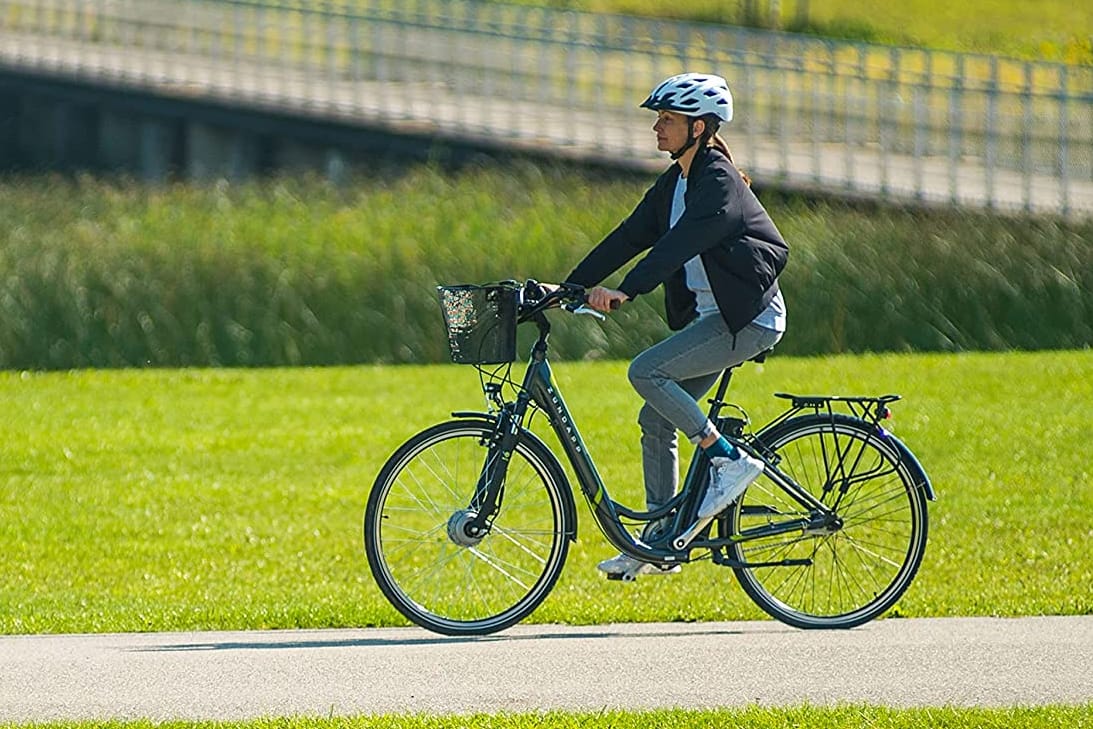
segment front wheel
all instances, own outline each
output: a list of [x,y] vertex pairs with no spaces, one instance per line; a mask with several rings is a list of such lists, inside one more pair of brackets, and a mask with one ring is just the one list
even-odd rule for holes
[[406,618],[431,631],[449,635],[480,635],[499,631],[524,619],[545,599],[561,573],[575,528],[571,495],[567,500],[566,479],[553,454],[529,433],[519,438],[509,463],[495,518],[487,534],[470,536],[462,526],[475,515],[472,506],[476,485],[487,458],[494,425],[489,420],[458,420],[440,424],[418,434],[398,449],[381,469],[369,495],[364,522],[364,541],[371,572],[384,595]]
[[[799,532],[734,543],[729,554],[736,560],[753,563],[794,562],[787,566],[736,568],[735,573],[743,589],[765,612],[786,623],[801,628],[852,628],[875,618],[893,606],[910,585],[923,558],[927,535],[926,480],[918,465],[894,438],[878,427],[848,416],[809,415],[789,420],[757,436],[761,443],[779,458],[778,469],[834,511],[838,521]],[[729,515],[734,533],[797,517],[808,519],[807,511],[768,479],[760,477],[734,506]]]

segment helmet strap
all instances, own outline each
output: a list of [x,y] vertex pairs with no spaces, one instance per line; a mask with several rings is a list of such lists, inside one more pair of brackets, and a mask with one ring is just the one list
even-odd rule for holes
[[674,152],[671,153],[670,158],[673,160],[677,160],[691,147],[696,143],[696,139],[693,133],[693,129],[695,118],[688,116],[688,138],[687,142]]

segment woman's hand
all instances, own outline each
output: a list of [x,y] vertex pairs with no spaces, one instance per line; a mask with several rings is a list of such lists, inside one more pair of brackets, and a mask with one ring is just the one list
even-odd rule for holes
[[610,312],[619,308],[622,303],[629,300],[629,297],[624,293],[618,290],[597,286],[587,292],[588,303],[590,307],[601,312]]

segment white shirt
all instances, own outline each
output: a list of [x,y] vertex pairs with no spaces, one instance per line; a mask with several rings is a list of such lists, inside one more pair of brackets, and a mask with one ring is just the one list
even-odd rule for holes
[[[687,287],[695,294],[698,317],[720,312],[713,294],[705,267],[698,255],[684,263]],[[768,306],[752,321],[757,325],[783,334],[786,329],[786,309],[784,300],[779,289]],[[674,192],[670,217],[670,227],[674,227],[685,211],[685,195],[687,187],[687,179],[681,174],[678,178]]]

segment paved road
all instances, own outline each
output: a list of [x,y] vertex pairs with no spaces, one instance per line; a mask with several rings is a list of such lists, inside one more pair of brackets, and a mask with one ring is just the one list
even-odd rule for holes
[[991,706],[1093,703],[1093,616],[1060,618],[883,620],[849,632],[803,632],[773,622],[583,626],[519,626],[497,636],[474,639],[447,639],[416,629],[394,629],[0,637],[0,721],[129,718],[202,720],[291,715],[348,715],[395,712],[455,713],[571,709],[682,707],[858,702],[896,706]]

